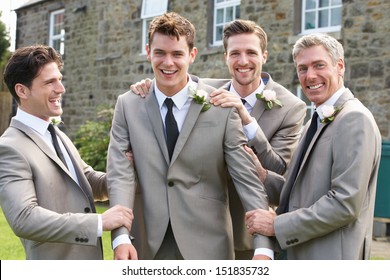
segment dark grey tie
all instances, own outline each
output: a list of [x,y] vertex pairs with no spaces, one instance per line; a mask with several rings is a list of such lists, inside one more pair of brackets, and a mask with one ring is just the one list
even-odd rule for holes
[[165,119],[166,132],[168,153],[169,153],[169,158],[171,159],[175,146],[179,133],[177,123],[173,114],[173,110],[172,109],[174,104],[171,98],[166,98],[164,103],[167,107],[168,110]]
[[66,163],[66,161],[63,154],[58,142],[57,137],[54,126],[51,124],[49,124],[48,129],[51,135],[53,144],[54,147],[58,157],[59,157],[66,167],[68,167]]
[[289,203],[289,199],[293,184],[300,168],[300,166],[305,155],[308,147],[317,130],[317,125],[318,113],[316,112],[315,111],[312,117],[310,125],[303,140],[303,144],[299,160],[297,162],[297,166],[293,167],[295,168],[295,172],[293,175],[294,180],[290,181],[292,182],[289,186],[288,185],[289,189],[287,193],[288,194],[283,197],[281,197],[281,200],[279,206],[276,213],[280,214],[288,212]]
[[241,98],[242,103],[245,105],[247,101],[243,98]]

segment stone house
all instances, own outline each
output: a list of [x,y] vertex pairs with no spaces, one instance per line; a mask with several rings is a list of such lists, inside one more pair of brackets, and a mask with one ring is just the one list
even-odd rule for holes
[[[299,96],[301,94],[291,54],[292,45],[301,34],[315,31],[326,32],[336,37],[345,47],[346,72],[345,83],[373,113],[379,126],[384,140],[390,140],[390,16],[390,2],[386,0],[334,0],[330,1],[302,0],[119,0],[112,1],[97,0],[31,0],[16,10],[17,16],[17,31],[16,48],[36,43],[49,44],[57,48],[64,55],[64,83],[67,90],[63,100],[65,128],[71,137],[81,124],[96,117],[97,107],[102,104],[114,105],[118,95],[128,90],[130,84],[153,75],[150,65],[146,58],[144,50],[147,26],[151,18],[166,11],[175,11],[188,18],[197,28],[196,45],[199,51],[196,61],[190,68],[190,72],[201,77],[229,78],[228,72],[223,57],[223,48],[221,44],[221,32],[224,23],[237,17],[252,20],[262,26],[269,36],[268,59],[262,70],[271,73],[273,78]],[[308,104],[308,119],[312,104]]]

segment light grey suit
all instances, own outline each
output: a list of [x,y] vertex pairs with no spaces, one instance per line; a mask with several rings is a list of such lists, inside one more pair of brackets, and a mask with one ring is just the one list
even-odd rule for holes
[[306,153],[295,181],[291,174],[295,173],[302,143],[298,146],[287,173],[286,183],[281,194],[281,202],[284,197],[289,195],[288,189],[292,186],[289,202],[289,212],[276,217],[274,224],[277,239],[281,247],[287,250],[287,259],[369,259],[372,236],[374,203],[375,199],[377,176],[381,150],[381,136],[371,112],[346,89],[334,106],[343,108],[332,122],[320,125]]
[[[233,259],[233,240],[227,193],[228,170],[232,177],[246,210],[258,208],[268,209],[267,198],[252,161],[243,148],[246,140],[236,109],[213,107],[201,113],[202,105],[192,102],[175,147],[171,162],[169,160],[162,120],[152,85],[149,93],[145,99],[128,92],[119,97],[116,105],[109,148],[107,175],[111,205],[121,204],[133,208],[135,203],[142,205],[133,209],[137,218],[141,215],[144,219],[135,218],[133,225],[132,234],[135,238],[135,245],[141,259],[153,259],[159,249],[170,221],[177,244],[184,259]],[[139,182],[139,201],[134,201],[136,192],[134,167],[123,156],[123,152],[130,147],[132,149]],[[269,238],[257,235],[254,239],[257,247],[274,248]],[[198,82],[198,90],[202,89],[210,93],[215,89],[209,87],[196,77],[192,77],[193,81]],[[130,234],[122,228],[113,232],[113,239],[121,233]],[[139,224],[144,224],[143,230]]]
[[68,137],[57,128],[57,132],[67,150],[74,165],[81,186],[75,182],[68,170],[54,152],[32,129],[20,122],[13,119],[10,126],[0,138],[0,200],[1,206],[7,220],[15,234],[19,236],[24,247],[27,259],[102,259],[101,239],[97,237],[97,226],[98,220],[96,214],[85,214],[94,210],[93,195],[98,199],[107,199],[107,194],[105,176],[103,172],[96,172],[81,159],[76,149]]
[[[277,98],[284,104],[281,108],[277,106],[270,110],[266,110],[263,101],[258,99],[250,115],[256,119],[260,127],[255,137],[248,144],[255,152],[261,163],[268,171],[268,175],[264,184],[270,203],[274,205],[279,205],[279,198],[284,178],[276,174],[284,174],[289,163],[292,155],[298,144],[305,115],[306,115],[306,104],[300,99],[281,85],[275,82],[268,73],[263,72],[261,75],[266,84],[264,90],[274,90]],[[229,186],[230,207],[233,223],[235,246],[236,251],[253,250],[252,236],[248,233],[244,223],[244,217],[245,213],[233,185],[231,180]],[[208,79],[204,82],[214,87],[229,90],[231,86],[231,80]]]

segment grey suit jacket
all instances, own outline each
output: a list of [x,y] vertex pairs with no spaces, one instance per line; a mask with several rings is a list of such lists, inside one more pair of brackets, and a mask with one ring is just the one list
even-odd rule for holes
[[[268,175],[264,184],[271,205],[279,205],[279,199],[284,179],[281,175],[285,173],[287,166],[290,162],[292,155],[298,144],[305,115],[306,115],[306,104],[300,99],[281,85],[275,82],[268,73],[264,72],[261,74],[263,81],[267,81],[264,90],[271,90],[275,91],[277,98],[282,102],[283,107],[276,107],[267,111],[262,100],[258,100],[250,115],[255,118],[261,128],[257,130],[256,136],[248,144],[254,151],[262,164],[268,171]],[[244,223],[244,217],[245,213],[232,183],[230,182],[229,192],[230,200],[230,208],[232,216],[234,232],[235,246],[237,251],[253,249],[252,241],[252,236],[248,233]],[[204,82],[214,87],[230,90],[231,80],[208,79]]]
[[[184,259],[233,259],[233,249],[232,227],[229,212],[227,186],[229,172],[233,179],[246,210],[258,208],[268,209],[267,198],[250,157],[242,147],[247,142],[236,110],[211,106],[209,110],[201,113],[202,105],[192,102],[175,147],[171,162],[169,161],[164,132],[163,124],[155,95],[152,88],[145,99],[128,92],[119,97],[116,105],[109,148],[107,175],[111,205],[120,204],[134,208],[137,217],[131,233],[135,238],[135,245],[141,259],[153,259],[163,240],[169,222],[170,221],[176,241]],[[269,238],[257,235],[255,238],[256,246],[270,248],[274,247]],[[133,150],[135,167],[122,156],[129,147]],[[213,90],[196,77],[191,78],[198,83],[198,89],[206,90],[209,94]],[[130,234],[123,228],[113,232],[113,238],[123,233]],[[139,184],[137,197],[135,179],[137,173]]]
[[[372,236],[374,204],[378,169],[381,150],[381,136],[371,112],[347,89],[334,106],[343,108],[332,122],[320,125],[306,153],[295,181],[290,174],[294,174],[297,168],[297,156],[293,157],[283,190],[280,198],[290,195],[287,190],[292,186],[289,202],[289,212],[278,216],[274,222],[276,237],[281,247],[287,250],[287,259],[369,259]],[[300,154],[301,144],[297,148],[296,155]]]
[[107,199],[106,181],[104,173],[96,172],[81,159],[76,149],[68,137],[57,128],[58,134],[65,146],[74,164],[80,185],[75,182],[68,170],[57,156],[43,140],[28,127],[19,121],[12,119],[10,126],[0,138],[0,204],[7,220],[15,234],[19,236],[24,247],[27,259],[102,259],[101,239],[97,237],[97,215],[90,213],[94,211],[93,195],[99,199]]

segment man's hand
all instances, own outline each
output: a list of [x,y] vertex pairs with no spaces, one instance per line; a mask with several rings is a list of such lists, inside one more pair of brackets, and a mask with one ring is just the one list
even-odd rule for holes
[[266,179],[267,175],[267,171],[261,164],[258,158],[255,154],[252,149],[245,145],[244,148],[249,154],[251,157],[254,163],[259,177],[262,183],[264,183]]
[[152,84],[152,80],[148,78],[146,79],[144,79],[130,86],[131,91],[136,94],[139,95],[144,98],[147,95]]
[[131,229],[133,218],[134,218],[132,210],[126,207],[119,205],[115,205],[114,207],[110,208],[107,210],[102,214],[102,218],[103,230],[106,231],[110,231],[123,226],[127,228],[129,232]]
[[114,260],[138,260],[137,252],[135,248],[132,244],[120,244],[122,245],[118,245],[114,250]]
[[257,233],[266,236],[275,236],[274,223],[274,222],[276,215],[275,211],[271,208],[269,208],[269,210],[258,209],[246,212],[245,217],[245,222],[247,226],[248,231],[251,235]]
[[211,102],[214,106],[229,107],[235,107],[237,110],[241,119],[243,125],[246,125],[252,122],[253,120],[249,113],[243,104],[240,97],[239,97],[224,89],[219,88],[211,93],[210,94],[210,104]]
[[252,259],[253,260],[272,260],[271,258],[265,255],[257,254],[258,255],[254,255]]

